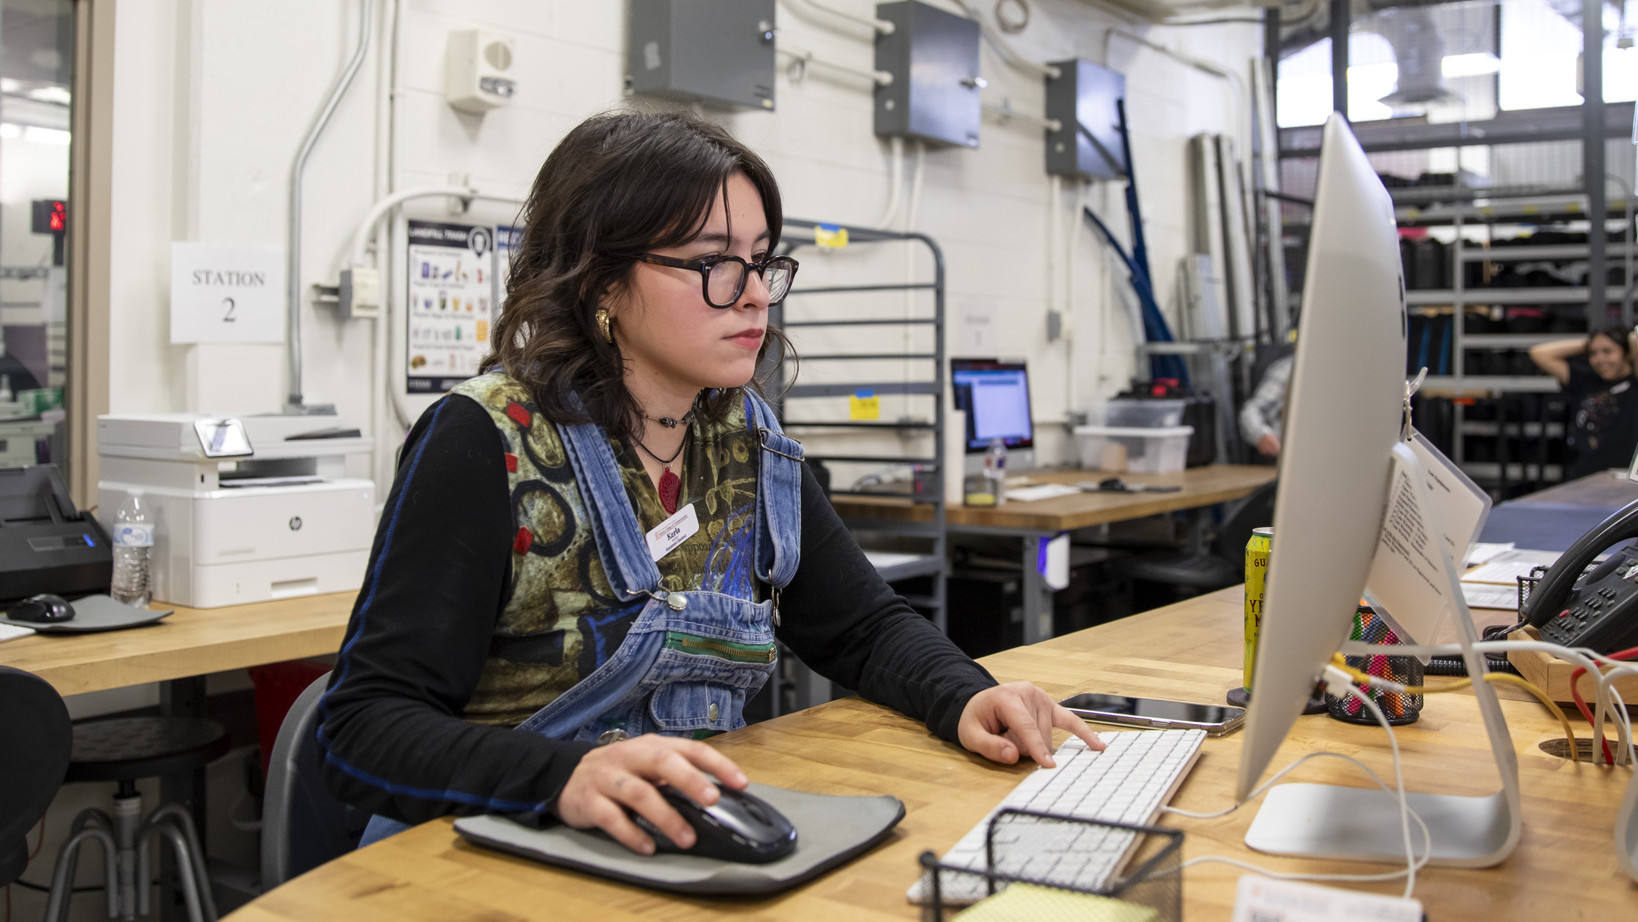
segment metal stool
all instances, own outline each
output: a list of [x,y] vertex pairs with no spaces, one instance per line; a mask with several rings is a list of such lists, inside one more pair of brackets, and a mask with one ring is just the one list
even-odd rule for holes
[[192,922],[214,922],[217,916],[199,840],[188,812],[175,803],[162,804],[144,817],[136,780],[195,770],[225,754],[230,746],[225,728],[214,722],[195,718],[141,717],[88,721],[74,725],[72,755],[65,782],[116,781],[112,816],[97,808],[85,809],[74,819],[69,836],[57,856],[45,918],[49,922],[62,922],[66,917],[80,846],[93,839],[103,845],[109,918],[130,920],[149,912],[150,842],[157,835],[172,845],[179,883]]

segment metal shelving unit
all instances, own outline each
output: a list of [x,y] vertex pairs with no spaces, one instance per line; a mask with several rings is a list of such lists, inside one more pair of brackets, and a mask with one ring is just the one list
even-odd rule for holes
[[[1522,482],[1539,486],[1557,480],[1562,474],[1548,444],[1563,444],[1564,424],[1556,418],[1558,384],[1529,365],[1521,354],[1535,344],[1580,335],[1606,326],[1617,313],[1629,327],[1634,320],[1631,300],[1624,300],[1633,273],[1610,271],[1629,267],[1636,245],[1631,235],[1631,174],[1616,188],[1606,181],[1609,142],[1635,138],[1633,102],[1603,103],[1602,69],[1603,27],[1597,16],[1585,16],[1581,27],[1587,47],[1583,104],[1522,110],[1499,109],[1499,93],[1474,92],[1473,117],[1450,121],[1450,113],[1354,123],[1355,135],[1381,171],[1407,177],[1391,191],[1400,228],[1438,228],[1427,241],[1407,242],[1407,284],[1425,284],[1430,266],[1438,288],[1413,287],[1405,293],[1407,309],[1426,323],[1420,336],[1412,323],[1411,365],[1424,356],[1437,373],[1423,384],[1423,394],[1451,398],[1448,413],[1440,406],[1441,425],[1448,423],[1450,457],[1501,499]],[[1354,7],[1332,1],[1323,34],[1331,39],[1333,108],[1348,111],[1348,53]],[[1279,153],[1299,187],[1309,174],[1300,161],[1318,156],[1321,127],[1305,126],[1280,130]],[[1489,287],[1502,278],[1530,273],[1527,263],[1558,263],[1560,276],[1565,264],[1576,263],[1571,284]],[[1496,245],[1493,231],[1506,226],[1585,233],[1585,243],[1551,238],[1540,244]],[[1436,161],[1409,152],[1486,148],[1490,152]],[[1513,145],[1537,145],[1546,161],[1522,171],[1518,165],[1538,155],[1537,148]],[[1379,32],[1393,23],[1378,18],[1361,26]],[[1626,228],[1626,240],[1605,238],[1616,225]],[[1279,36],[1279,17],[1273,14],[1268,34]],[[1494,10],[1484,29],[1501,30]],[[1615,171],[1627,175],[1630,162]]]
[[[895,243],[924,248],[932,260],[932,277],[927,281],[797,285],[783,304],[774,306],[770,320],[797,344],[801,366],[818,382],[782,381],[774,402],[787,431],[797,437],[891,434],[930,445],[931,451],[908,452],[897,446],[892,451],[828,452],[807,446],[806,457],[828,464],[915,468],[915,476],[904,484],[921,484],[923,491],[903,499],[931,509],[931,518],[843,518],[883,577],[942,631],[946,630],[947,567],[945,477],[961,475],[962,458],[945,458],[945,264],[940,246],[929,236],[787,218],[782,231],[782,250],[793,255],[816,248],[818,236],[845,240],[848,247],[873,247]],[[879,397],[909,397],[917,412],[897,420],[835,418],[835,402],[863,392]],[[870,345],[861,350],[806,351],[800,348],[804,336],[822,336],[825,331],[853,330]],[[832,309],[856,295],[893,295],[893,317],[882,311],[866,317]],[[795,698],[799,707],[829,699],[827,684],[808,674],[795,678]],[[904,376],[851,372],[885,364],[904,368]],[[917,348],[896,350],[882,347],[892,337],[917,338]],[[862,492],[832,484],[832,495]],[[910,299],[917,302],[910,312],[903,305]]]

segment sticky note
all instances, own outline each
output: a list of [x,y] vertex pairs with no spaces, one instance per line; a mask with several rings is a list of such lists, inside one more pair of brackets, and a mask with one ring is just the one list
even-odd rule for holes
[[820,224],[815,227],[815,242],[819,247],[840,249],[848,246],[848,230],[837,225]]
[[880,409],[879,398],[870,390],[859,390],[850,396],[850,419],[857,421],[871,421],[880,419]]

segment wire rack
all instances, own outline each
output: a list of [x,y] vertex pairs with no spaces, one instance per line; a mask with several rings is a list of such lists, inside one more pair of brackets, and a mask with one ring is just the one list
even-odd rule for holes
[[[987,871],[976,871],[940,863],[933,851],[924,852],[919,860],[925,872],[923,920],[937,922],[947,918],[973,922],[995,922],[1015,919],[1030,922],[1058,922],[1091,918],[1151,922],[1178,922],[1181,918],[1182,877],[1180,871],[1182,831],[1160,827],[1130,825],[1006,807],[993,817],[986,830]],[[1053,860],[1053,855],[1065,853],[1071,840],[1093,837],[1104,851],[1118,853],[1114,872],[1103,885],[1088,884],[1084,860]],[[973,893],[975,883],[982,900],[964,908],[952,893]]]
[[1517,605],[1519,619],[1523,620],[1526,603],[1536,584],[1544,578],[1549,569],[1547,565],[1537,565],[1531,568],[1530,575],[1517,577],[1518,588]]
[[[1420,686],[1423,681],[1424,670],[1422,662],[1414,656],[1370,654],[1344,657],[1349,666],[1367,674],[1409,686]],[[1359,693],[1372,699],[1383,712],[1390,724],[1401,725],[1415,722],[1419,717],[1423,702],[1423,695],[1363,686],[1356,681],[1355,688]],[[1362,606],[1356,613],[1350,640],[1381,646],[1399,645],[1403,642],[1385,620],[1368,607]],[[1326,693],[1327,708],[1332,717],[1345,721],[1374,724],[1377,718],[1354,696],[1337,697]]]

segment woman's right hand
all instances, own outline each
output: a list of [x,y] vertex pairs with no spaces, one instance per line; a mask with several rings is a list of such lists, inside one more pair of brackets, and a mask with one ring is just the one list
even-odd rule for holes
[[627,806],[645,817],[680,848],[692,847],[696,838],[692,827],[661,795],[655,785],[662,782],[673,786],[701,805],[714,805],[719,797],[714,777],[730,788],[743,789],[748,782],[746,776],[729,758],[701,742],[652,734],[646,734],[594,749],[581,759],[555,804],[558,815],[567,825],[579,828],[599,828],[636,853],[653,854],[655,843],[625,813]]

